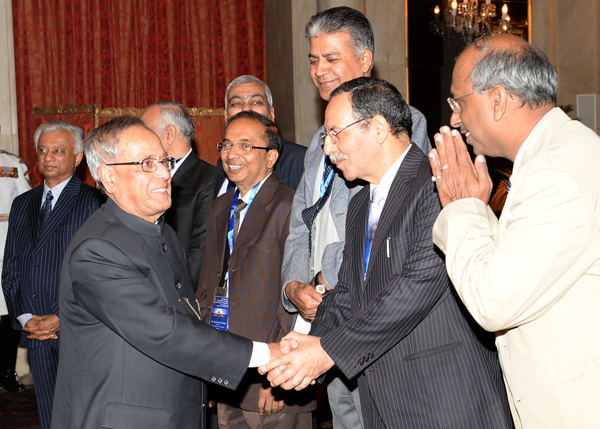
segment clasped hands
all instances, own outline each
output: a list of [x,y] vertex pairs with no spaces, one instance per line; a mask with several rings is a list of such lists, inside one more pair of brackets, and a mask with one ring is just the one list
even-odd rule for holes
[[434,138],[436,148],[430,152],[429,159],[433,176],[442,206],[445,207],[453,201],[466,198],[477,198],[488,204],[493,184],[488,172],[484,155],[478,155],[474,164],[459,131],[443,126]]
[[60,322],[58,316],[54,314],[50,314],[46,315],[34,315],[28,320],[23,329],[25,331],[29,333],[27,338],[42,341],[58,338],[57,333],[60,328]]
[[272,387],[279,386],[286,390],[301,390],[314,383],[317,379],[335,364],[321,347],[320,338],[295,332],[291,332],[283,338],[279,344],[270,344],[271,361],[258,369],[261,374],[267,374]]

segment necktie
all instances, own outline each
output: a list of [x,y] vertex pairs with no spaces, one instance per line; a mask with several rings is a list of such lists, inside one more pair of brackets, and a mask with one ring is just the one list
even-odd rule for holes
[[247,203],[240,199],[237,203],[234,213],[234,221],[233,240],[234,244],[236,242],[235,241],[239,232],[240,222],[240,213],[246,208],[247,204]]
[[379,191],[379,187],[375,187],[372,192],[369,210],[365,251],[364,266],[364,272],[366,277],[372,242],[378,225],[379,220],[385,201],[384,195],[378,195]]
[[325,190],[322,196],[318,199],[314,205],[302,211],[302,217],[309,230],[309,256],[311,255],[312,249],[312,226],[316,217],[327,201],[331,193],[333,185],[333,174],[332,176],[333,167],[331,163],[327,161],[322,180],[327,181]]
[[40,232],[42,231],[52,211],[52,201],[54,197],[50,189],[48,192],[40,213],[40,229],[39,227]]

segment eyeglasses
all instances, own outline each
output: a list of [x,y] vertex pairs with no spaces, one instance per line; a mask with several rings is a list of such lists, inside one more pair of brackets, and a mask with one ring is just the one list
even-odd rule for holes
[[132,162],[114,163],[104,164],[108,166],[127,165],[141,165],[142,170],[145,172],[155,172],[157,169],[159,164],[163,164],[168,171],[174,170],[176,162],[175,158],[171,157],[166,157],[165,159],[159,160],[155,158],[146,158],[141,161]]
[[326,136],[329,136],[333,145],[337,145],[338,141],[338,140],[337,136],[344,131],[350,127],[354,125],[363,121],[372,119],[374,117],[372,116],[370,117],[366,117],[358,120],[349,124],[338,131],[331,133],[330,133],[326,131],[320,135],[319,140],[320,138],[320,145],[324,145]]
[[238,151],[248,152],[253,149],[259,149],[263,150],[268,151],[272,150],[273,148],[266,147],[262,147],[254,146],[248,143],[238,143],[222,142],[218,142],[217,145],[217,151],[220,153],[229,153],[233,147]]
[[450,107],[453,112],[459,114],[461,110],[461,106],[458,103],[458,101],[476,93],[473,92],[471,93],[470,93],[455,99],[450,97],[446,99]]

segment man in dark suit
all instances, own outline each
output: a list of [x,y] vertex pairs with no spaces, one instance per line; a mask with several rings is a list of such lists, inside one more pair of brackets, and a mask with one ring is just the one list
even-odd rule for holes
[[[428,159],[410,140],[411,116],[408,107],[395,87],[384,81],[371,78],[359,78],[340,85],[332,94],[325,116],[324,150],[348,180],[361,179],[370,182],[350,201],[346,226],[346,244],[338,284],[320,303],[309,337],[293,332],[288,338],[297,348],[267,366],[276,369],[268,376],[273,384],[288,388],[307,385],[335,364],[350,380],[357,377],[364,425],[368,428],[430,427],[441,428],[500,428],[513,427],[500,367],[491,334],[484,331],[472,320],[456,296],[446,274],[444,263],[432,242],[431,231],[440,208],[432,182]],[[282,373],[278,365],[288,365]]]
[[[288,233],[290,213],[294,191],[280,181],[273,169],[282,146],[282,137],[276,125],[266,117],[251,111],[244,111],[230,118],[226,125],[224,141],[218,146],[225,171],[238,187],[213,201],[207,222],[208,228],[207,250],[202,268],[200,285],[197,292],[204,320],[217,328],[245,336],[256,341],[277,341],[291,329],[292,317],[283,310],[280,301],[280,270],[285,242]],[[283,391],[272,392],[265,377],[250,369],[235,393],[215,391],[218,408],[219,427],[224,428],[249,427],[306,428],[311,426],[311,406],[310,395],[303,403],[304,407],[297,407],[299,396],[286,395],[287,404],[284,408]]]
[[101,204],[102,196],[96,189],[82,183],[74,173],[83,156],[83,130],[62,121],[53,121],[42,124],[35,132],[34,137],[36,146],[38,169],[45,179],[43,184],[17,197],[11,207],[2,274],[2,284],[13,328],[22,330],[21,345],[29,348],[30,366],[34,381],[41,427],[50,428],[52,404],[59,353],[59,291],[60,269],[65,251],[74,233]]
[[175,233],[162,217],[171,204],[170,183],[175,160],[167,155],[158,137],[137,118],[119,118],[103,125],[87,136],[86,155],[90,170],[109,198],[106,204],[91,217],[75,235],[65,255],[60,285],[61,325],[61,349],[52,424],[53,429],[113,427],[118,428],[204,428],[205,388],[201,378],[235,390],[248,367],[264,363],[279,349],[225,332],[219,332],[202,322],[190,277],[185,265],[184,250]]
[[171,193],[172,205],[164,214],[165,222],[174,229],[185,250],[188,268],[192,279],[192,284],[197,284],[204,253],[206,236],[206,219],[213,196],[214,178],[215,167],[199,159],[192,147],[195,131],[194,122],[184,105],[167,101],[162,101],[149,105],[141,116],[142,121],[158,135],[169,156],[176,159],[176,165],[172,172]]
[[[249,75],[243,75],[233,80],[228,86],[225,96],[225,121],[242,111],[253,111],[261,114],[271,120],[275,122],[275,110],[273,106],[272,94],[268,85],[256,77]],[[282,183],[296,191],[304,170],[304,158],[306,147],[282,139],[282,148],[274,169]],[[233,188],[235,184],[230,184],[224,172],[221,159],[217,163],[217,170],[215,174],[215,198]]]

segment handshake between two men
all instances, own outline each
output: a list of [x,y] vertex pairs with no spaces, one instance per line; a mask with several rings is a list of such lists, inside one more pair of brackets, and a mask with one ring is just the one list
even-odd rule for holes
[[301,334],[297,332],[291,332],[281,340],[277,351],[277,344],[269,344],[272,358],[268,364],[259,367],[259,373],[265,374],[273,387],[278,386],[286,390],[301,390],[312,384],[335,364],[321,346],[319,337]]

